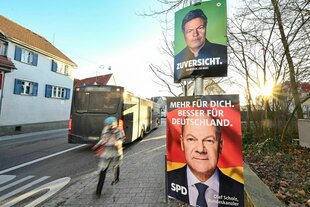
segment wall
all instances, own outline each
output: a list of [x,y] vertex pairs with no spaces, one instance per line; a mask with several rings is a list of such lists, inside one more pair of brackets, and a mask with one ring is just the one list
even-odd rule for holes
[[299,141],[300,146],[301,146],[305,147],[310,148],[310,135],[309,131],[310,127],[310,119],[299,119],[298,122]]
[[[39,54],[37,67],[14,60],[15,47],[15,43],[9,43],[8,52],[8,56],[15,65],[17,69],[10,73],[6,73],[3,88],[3,95],[0,119],[0,127],[16,125],[24,125],[38,123],[59,122],[68,120],[70,115],[71,102],[73,83],[73,81],[70,77],[51,71],[51,59],[46,56]],[[17,95],[13,94],[14,88],[14,84],[15,78],[23,80],[33,81],[38,83],[38,92],[37,96]],[[66,88],[70,88],[70,99],[64,100],[49,98],[45,98],[45,85],[48,84]]]

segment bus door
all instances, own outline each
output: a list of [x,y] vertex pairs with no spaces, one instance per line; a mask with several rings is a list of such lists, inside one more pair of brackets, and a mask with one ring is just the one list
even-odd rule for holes
[[150,131],[152,128],[152,107],[148,106],[147,109],[148,113],[147,118],[147,131]]
[[125,143],[129,143],[133,141],[138,138],[139,134],[139,102],[140,102],[139,98],[128,92],[126,94],[126,91],[124,96],[123,111],[124,129],[126,137]]

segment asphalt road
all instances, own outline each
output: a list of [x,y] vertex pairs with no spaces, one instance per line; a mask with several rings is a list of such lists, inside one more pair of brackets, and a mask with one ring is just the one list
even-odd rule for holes
[[[96,170],[98,161],[94,153],[91,149],[91,145],[67,144],[67,131],[60,131],[50,134],[38,134],[23,138],[4,140],[0,140],[0,207],[19,206],[35,206],[48,199],[78,181],[81,176]],[[138,140],[133,143],[125,146],[124,154],[131,146],[139,144],[140,140]]]
[[[97,162],[93,151],[91,151],[89,145],[76,145],[68,144],[66,132],[60,132],[55,134],[45,135],[37,135],[32,137],[28,137],[4,141],[1,142],[0,149],[0,173],[5,170],[5,174],[23,175],[27,175],[29,174],[39,176],[52,176],[56,178],[66,176],[75,177],[95,169]],[[41,159],[31,164],[26,164],[39,159]],[[23,164],[26,166],[17,167]],[[58,155],[55,153],[63,153]],[[51,156],[53,157],[46,157]]]
[[[44,135],[37,135],[15,139],[6,140],[0,142],[0,206],[14,206],[16,201],[21,199],[26,194],[33,191],[34,192],[27,195],[30,198],[26,198],[18,202],[18,206],[25,206],[21,203],[29,203],[29,200],[35,200],[43,194],[37,195],[35,194],[35,190],[43,186],[47,189],[51,189],[53,185],[59,181],[64,184],[56,188],[57,192],[66,187],[66,184],[70,184],[76,181],[80,176],[93,171],[97,169],[97,158],[92,150],[90,145],[75,145],[67,143],[67,136],[65,131],[55,133]],[[43,193],[47,191],[42,191]]]

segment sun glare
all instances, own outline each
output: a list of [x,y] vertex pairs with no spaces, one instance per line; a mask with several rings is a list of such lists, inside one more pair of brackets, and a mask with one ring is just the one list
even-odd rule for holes
[[265,86],[263,86],[260,90],[260,95],[264,96],[265,97],[271,97],[273,95],[273,91],[274,87],[273,83],[270,81],[271,82],[267,82]]

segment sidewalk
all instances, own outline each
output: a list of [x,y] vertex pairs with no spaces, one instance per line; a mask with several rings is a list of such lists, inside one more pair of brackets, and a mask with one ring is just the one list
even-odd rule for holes
[[9,140],[23,138],[32,137],[38,137],[42,138],[42,135],[49,135],[62,134],[66,134],[68,133],[68,129],[66,128],[62,128],[60,129],[48,130],[44,131],[40,131],[28,133],[23,133],[19,134],[11,135],[0,136],[0,141],[4,141]]
[[95,196],[95,191],[98,179],[98,174],[95,172],[88,174],[80,178],[81,179],[62,192],[58,193],[53,200],[43,204],[42,206],[55,207],[55,206],[74,207],[96,206],[113,207],[126,207],[130,206],[135,207],[148,207],[185,206],[173,200],[166,201],[165,192],[165,159],[166,145],[165,126],[161,126],[143,139],[142,141],[136,142],[125,151],[123,162],[120,169],[120,181],[114,187],[110,185],[113,179],[112,171],[108,171],[101,197],[99,198]]

